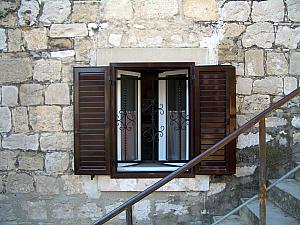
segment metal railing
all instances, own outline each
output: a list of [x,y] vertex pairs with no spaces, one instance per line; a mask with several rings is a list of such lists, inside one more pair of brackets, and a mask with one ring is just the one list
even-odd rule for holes
[[266,116],[283,105],[290,100],[296,96],[300,94],[300,88],[298,88],[292,92],[267,109],[262,112],[243,125],[210,148],[197,156],[184,165],[160,180],[149,187],[143,191],[128,200],[124,203],[93,223],[93,225],[98,225],[103,224],[116,216],[125,210],[126,210],[126,219],[127,225],[132,225],[132,207],[133,205],[152,193],[183,173],[188,170],[192,168],[201,162],[205,158],[211,155],[249,129],[257,123],[259,123],[259,145],[260,149],[259,153],[260,163],[260,195],[259,193],[260,201],[260,225],[266,225],[266,194],[267,190],[266,185],[266,131],[265,120]]

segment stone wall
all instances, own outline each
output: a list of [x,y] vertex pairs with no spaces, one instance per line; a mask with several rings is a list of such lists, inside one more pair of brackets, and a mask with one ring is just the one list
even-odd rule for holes
[[[0,224],[87,224],[112,209],[133,194],[132,192],[106,192],[101,189],[104,178],[98,175],[92,182],[89,176],[75,176],[73,172],[73,154],[72,67],[76,65],[97,65],[100,48],[202,48],[208,50],[208,64],[233,64],[237,70],[237,103],[238,115],[237,120],[239,126],[299,86],[300,70],[300,2],[295,0],[240,1],[210,0],[90,0],[83,1],[70,0],[7,0],[0,3]],[[170,224],[187,224],[192,221],[207,222],[212,214],[220,214],[236,205],[242,189],[251,186],[257,162],[255,153],[258,142],[257,127],[240,136],[238,140],[238,160],[237,175],[231,176],[211,177],[211,182],[208,188],[201,191],[173,192],[159,192],[148,198],[134,208],[134,214],[139,224],[164,224],[168,220]],[[267,121],[268,134],[267,139],[272,147],[270,152],[274,158],[283,156],[290,160],[289,154],[299,150],[300,135],[299,97],[274,113]],[[116,225],[125,218],[123,214],[116,221]]]

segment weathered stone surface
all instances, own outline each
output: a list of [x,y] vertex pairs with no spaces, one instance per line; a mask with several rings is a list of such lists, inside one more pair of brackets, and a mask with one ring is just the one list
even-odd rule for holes
[[73,135],[70,133],[43,133],[42,135],[41,133],[40,143],[42,152],[43,151],[53,150],[64,151],[71,151],[73,148]]
[[18,16],[17,18],[16,13],[11,13],[7,15],[7,16],[3,18],[2,19],[0,15],[0,25],[4,27],[10,28],[16,26],[16,25],[18,22]]
[[6,50],[7,48],[7,40],[6,33],[5,29],[0,28],[0,50]]
[[67,49],[71,49],[73,45],[73,43],[72,39],[68,38],[54,38],[50,40],[49,45],[51,49],[62,50]]
[[280,95],[283,93],[283,79],[278,77],[267,77],[267,78],[259,80],[254,81],[253,84],[253,93],[265,94]]
[[[0,193],[4,192],[4,176],[2,175],[0,175]],[[1,199],[1,198],[0,197],[0,199]],[[1,214],[0,213],[0,215],[1,215]]]
[[34,178],[36,185],[36,189],[37,193],[41,194],[42,195],[52,195],[59,194],[59,184],[57,178],[48,176],[35,176]]
[[75,51],[73,50],[67,50],[63,51],[59,51],[51,52],[51,57],[54,58],[63,58],[74,57],[75,55]]
[[246,76],[252,77],[257,76],[264,76],[264,64],[263,66],[264,59],[263,50],[249,50],[245,52],[245,72]]
[[37,0],[32,0],[30,1],[26,0],[22,0],[21,3],[21,5],[18,11],[19,23],[21,26],[28,25],[33,25],[35,22],[36,24],[36,19],[39,13],[40,7],[39,9],[39,4]]
[[255,171],[257,167],[256,165],[251,165],[253,166],[246,166],[240,167],[236,167],[236,171],[235,176],[238,177],[243,177],[253,175],[253,174]]
[[18,167],[19,169],[29,171],[33,170],[38,170],[42,171],[43,169],[44,164],[44,160],[42,155],[38,153],[26,152],[27,153],[23,152],[25,153],[21,153],[18,157],[19,166]]
[[248,2],[242,1],[230,1],[225,4],[222,10],[222,17],[224,21],[247,21],[249,17],[250,13],[250,6]]
[[25,107],[17,107],[12,109],[13,127],[14,132],[24,132],[24,133],[29,131],[28,122],[28,117],[27,108]]
[[[183,3],[183,10],[184,16],[189,17],[187,18],[192,18],[199,21],[213,21],[217,19],[217,8],[216,1],[212,0],[205,1],[189,0],[184,0]],[[175,9],[174,8],[174,13],[176,13]]]
[[31,135],[21,134],[11,134],[11,135],[3,137],[2,146],[3,148],[12,149],[33,150],[37,150],[39,145],[38,138],[38,134]]
[[147,220],[149,221],[150,220],[151,210],[151,204],[150,200],[141,200],[140,202],[136,203],[133,207],[133,212],[135,216],[138,221]]
[[[78,217],[83,218],[88,218],[95,219],[101,217],[103,214],[101,207],[100,207],[95,203],[88,203],[81,205],[78,210]],[[136,213],[135,216],[137,216]]]
[[295,90],[298,86],[297,84],[298,82],[297,78],[293,77],[285,77],[284,80],[284,94],[286,95],[290,93]]
[[29,193],[34,191],[33,180],[33,178],[29,175],[25,173],[10,173],[8,174],[7,183],[7,187],[6,189],[8,193]]
[[271,117],[267,117],[266,120],[266,127],[274,127],[285,126],[287,124],[287,120],[284,118],[282,118],[273,116]]
[[48,40],[46,28],[34,28],[36,29],[25,30],[23,33],[24,39],[28,49],[30,50],[34,50],[47,49]]
[[47,218],[47,208],[46,201],[44,200],[39,200],[37,201],[27,201],[22,203],[21,206],[24,211],[27,211],[27,216],[28,214],[29,219],[36,220],[46,220]]
[[54,202],[54,203],[50,205],[51,210],[50,212],[52,216],[53,217],[59,219],[73,219],[75,216],[76,215],[75,210],[75,204],[70,202],[67,201],[69,200],[63,200],[59,202]]
[[252,86],[253,80],[250,78],[242,78],[241,77],[237,78],[237,80],[236,93],[239,94],[250,95],[252,90]]
[[300,141],[300,133],[294,133],[293,136],[293,143],[299,143]]
[[74,46],[75,52],[75,57],[76,61],[82,61],[89,62],[91,57],[92,42],[90,39],[86,38],[77,38],[76,37]]
[[18,104],[18,88],[15,86],[2,86],[2,104],[6,106],[14,106]]
[[17,82],[22,82],[28,80],[32,75],[32,71],[31,60],[28,58],[0,58],[0,69],[1,67],[0,76],[0,83],[12,82],[16,83]]
[[300,73],[300,52],[293,52],[295,51],[291,52],[290,57],[289,73],[293,75],[298,75],[299,77]]
[[76,0],[73,4],[72,14],[71,19],[73,22],[94,22],[96,21],[98,16],[98,12],[100,11],[99,6],[100,6],[99,2],[76,2]]
[[44,3],[42,14],[39,20],[44,23],[48,24],[53,23],[61,23],[65,21],[68,17],[71,11],[71,4],[69,0],[45,0]]
[[104,1],[103,2],[104,6],[103,13],[103,19],[106,20],[116,19],[117,20],[129,20],[133,18],[133,8],[132,4],[130,0],[106,0]]
[[270,75],[287,75],[288,73],[288,62],[284,54],[284,53],[271,52],[267,52],[267,63],[266,61],[267,69],[267,73]]
[[295,28],[291,28],[286,26],[279,26],[277,31],[276,36],[275,44],[278,45],[288,48],[292,49],[296,49],[298,44],[300,40],[300,27]]
[[46,154],[45,163],[46,172],[51,173],[59,174],[64,172],[68,169],[69,165],[69,154],[65,152],[51,152],[53,153],[48,153]]
[[181,215],[188,214],[189,212],[187,207],[182,205],[170,203],[166,201],[161,201],[163,202],[157,201],[155,204],[155,210],[157,214],[166,214],[171,213],[175,215]]
[[1,150],[0,153],[0,170],[9,171],[9,170],[13,170],[15,169],[16,157],[18,153],[17,151],[13,151]]
[[73,129],[73,107],[71,106],[67,107],[64,107],[63,110],[62,118],[63,128],[65,131],[72,131]]
[[246,32],[243,34],[242,43],[244,47],[259,46],[257,47],[267,48],[271,48],[275,38],[274,33],[273,25],[271,23],[265,22],[261,22],[259,23],[255,23],[251,25],[250,25],[246,28]]
[[243,103],[241,105],[240,109],[242,113],[257,113],[261,112],[266,109],[270,106],[270,96],[268,95],[263,95],[256,94],[249,96],[245,96],[244,99]]
[[253,21],[256,22],[268,21],[277,22],[283,21],[284,17],[284,3],[283,1],[273,0],[266,0],[268,1],[264,1],[258,2],[254,1],[252,7],[252,12],[251,16]]
[[123,35],[121,34],[117,34],[113,33],[109,35],[109,39],[108,40],[111,45],[115,47],[116,47],[120,46],[122,38]]
[[61,178],[63,182],[63,188],[64,192],[68,195],[79,194],[84,194],[83,183],[82,177],[78,176],[70,175],[62,175]]
[[42,59],[37,61],[34,67],[33,79],[37,80],[38,81],[51,81],[51,82],[55,81],[60,80],[61,76],[61,62],[57,60],[46,60]]
[[53,24],[50,28],[50,37],[81,37],[88,36],[88,30],[86,24],[82,23],[77,23],[75,24]]
[[22,41],[22,34],[21,30],[17,29],[8,29],[8,51],[17,52],[17,51],[21,51]]
[[11,129],[11,113],[8,107],[0,107],[0,132],[9,132]]
[[39,105],[43,103],[43,96],[44,88],[42,85],[38,84],[24,84],[20,86],[19,95],[20,93],[20,101],[21,105],[27,106],[30,105]]
[[300,117],[299,116],[295,116],[295,118],[294,116],[291,122],[293,127],[297,128],[298,130],[300,127]]
[[245,27],[246,29],[245,25],[241,24],[233,23],[226,23],[224,26],[224,37],[238,37],[243,31],[244,33]]
[[[238,137],[237,148],[242,149],[248,147],[250,147],[255,146],[259,144],[259,133],[251,133],[247,134],[242,134]],[[271,135],[267,134],[266,135],[266,142],[268,142],[272,140],[273,138]]]
[[[14,221],[17,219],[17,216],[14,211],[14,207],[13,204],[6,204],[1,202],[0,205],[0,221]],[[1,222],[1,224],[6,225],[17,225],[17,223],[11,222],[13,223],[7,222],[9,223],[3,222],[3,223]]]
[[45,92],[45,104],[51,104],[49,105],[55,104],[66,105],[70,104],[70,95],[69,88],[68,84],[64,83],[57,83],[53,84],[50,84],[47,88]]
[[20,3],[20,0],[15,0],[17,1],[1,1],[0,4],[0,18],[5,17],[10,13],[16,10],[18,7]]
[[287,7],[288,13],[288,15],[289,19],[295,22],[300,22],[300,17],[299,13],[300,9],[300,2],[296,0],[286,0]]
[[61,131],[62,129],[60,116],[61,110],[62,109],[58,106],[39,106],[35,107],[31,107],[29,111],[29,121],[34,131],[49,131],[47,132],[56,131]]

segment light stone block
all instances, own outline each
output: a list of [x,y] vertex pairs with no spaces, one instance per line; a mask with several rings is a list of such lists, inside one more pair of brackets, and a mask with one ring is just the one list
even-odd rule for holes
[[39,144],[38,138],[38,134],[31,135],[21,134],[12,134],[8,136],[3,136],[2,145],[3,148],[10,149],[15,150],[13,149],[32,150],[38,150]]
[[19,94],[20,96],[20,101],[21,105],[26,106],[38,105],[42,104],[44,100],[43,95],[44,91],[44,87],[42,85],[38,84],[24,84],[20,86]]
[[1,28],[0,29],[0,50],[7,50],[7,40],[6,33],[5,29]]
[[248,2],[244,1],[231,1],[224,4],[224,5],[221,12],[222,18],[225,21],[247,21],[249,17],[250,13],[250,5]]
[[67,83],[54,83],[56,84],[51,84],[46,88],[45,93],[45,104],[51,105],[56,104],[62,105],[66,105],[70,104],[70,94],[69,87]]
[[300,129],[300,117],[298,116],[294,116],[291,122],[293,127],[298,128],[296,129]]
[[224,27],[224,37],[237,37],[241,35],[245,30],[246,29],[245,25],[236,23],[225,23],[223,29]]
[[36,29],[32,29],[23,31],[23,34],[26,45],[27,43],[27,48],[30,50],[34,50],[47,49],[48,40],[46,28],[34,28]]
[[74,22],[96,22],[100,9],[100,2],[78,2],[74,1],[73,4],[71,19]]
[[50,150],[59,151],[72,151],[73,149],[73,134],[71,133],[42,133],[40,139],[40,146],[42,151],[52,151]]
[[284,17],[284,12],[285,8],[284,3],[283,1],[273,0],[269,0],[265,1],[262,1],[258,2],[254,1],[252,7],[252,11],[251,16],[253,21],[256,22],[269,21],[278,22],[283,21]]
[[240,109],[241,113],[259,113],[266,109],[270,106],[270,96],[268,95],[264,95],[254,94],[250,96],[245,96],[243,101],[241,104]]
[[263,94],[280,95],[283,93],[283,79],[278,77],[267,77],[267,78],[259,80],[255,80],[253,83],[253,93]]
[[54,152],[50,153],[47,153],[46,155],[45,162],[45,166],[46,172],[52,174],[50,173],[57,174],[63,173],[68,169],[69,165],[69,154],[65,152]]
[[292,51],[290,54],[290,60],[289,69],[289,73],[292,75],[296,75],[300,76],[300,52],[298,52]]
[[27,216],[28,214],[29,219],[34,220],[47,220],[47,207],[46,202],[45,200],[41,200],[35,201],[27,200],[27,201],[22,203],[21,206],[24,211],[27,211]]
[[15,86],[2,86],[2,105],[9,106],[16,106],[18,103],[18,88]]
[[129,20],[133,18],[133,14],[134,10],[133,9],[132,2],[129,0],[107,0],[103,1],[104,8],[103,9],[103,19],[108,21],[113,20]]
[[138,221],[148,221],[150,220],[151,210],[151,201],[149,200],[141,200],[140,202],[136,203],[133,207],[133,213]]
[[284,118],[277,117],[271,116],[273,117],[267,117],[266,120],[266,127],[276,127],[283,126],[287,125],[287,120]]
[[246,76],[252,77],[259,76],[264,76],[264,64],[263,66],[264,60],[264,55],[263,50],[249,50],[245,52],[245,72]]
[[51,58],[63,58],[74,57],[75,55],[75,51],[73,50],[65,50],[63,51],[59,51],[51,52],[50,55],[51,53]]
[[0,170],[8,171],[16,169],[15,168],[16,158],[18,154],[18,151],[13,151],[1,150],[0,153]]
[[206,1],[188,0],[184,0],[183,3],[183,12],[186,17],[201,21],[213,21],[217,19],[217,8],[216,1],[212,0]]
[[279,26],[276,35],[275,44],[287,48],[292,49],[296,49],[298,44],[300,40],[300,27],[293,28],[286,26]]
[[300,14],[299,16],[300,8],[300,2],[297,0],[286,0],[288,15],[289,19],[295,22],[300,22]]
[[81,205],[78,210],[78,217],[81,218],[97,219],[105,214],[102,212],[102,208],[100,207],[95,203],[86,203],[82,205]]
[[19,9],[18,12],[19,21],[19,25],[23,26],[26,25],[33,25],[35,22],[36,24],[36,19],[38,15],[40,10],[39,3],[38,1],[35,1],[21,0],[21,4]]
[[300,143],[300,133],[294,133],[293,136],[293,143]]
[[236,171],[235,176],[238,177],[242,177],[249,176],[253,175],[257,167],[256,165],[251,165],[253,166],[246,166],[240,167],[236,167]]
[[255,23],[251,25],[249,25],[246,29],[246,31],[243,35],[242,39],[242,43],[244,47],[251,47],[255,45],[262,48],[271,48],[275,40],[274,30],[273,25],[272,23],[264,22],[258,22],[260,23]]
[[298,85],[298,81],[297,78],[293,77],[285,77],[284,80],[284,94],[286,95],[290,93],[296,89],[297,89]]
[[189,213],[187,206],[179,205],[181,204],[176,204],[164,201],[162,202],[157,201],[156,203],[155,201],[155,210],[157,214],[161,215],[165,214],[169,214],[171,213],[176,216],[181,216]]
[[271,52],[267,52],[267,59],[266,63],[267,67],[267,73],[270,75],[287,75],[288,73],[288,63],[287,59],[284,54],[284,53]]
[[6,186],[7,193],[27,193],[34,192],[33,180],[32,176],[29,175],[25,173],[10,173],[8,174],[7,183],[7,188]]
[[17,107],[12,109],[13,127],[14,132],[24,132],[24,133],[29,131],[28,122],[28,117],[27,108],[25,107]]
[[91,58],[91,52],[93,45],[92,41],[90,39],[86,38],[76,38],[75,41],[74,45],[75,55],[75,60],[78,61],[89,62]]
[[50,30],[50,37],[56,38],[63,37],[83,37],[88,36],[88,30],[86,24],[82,23],[78,23],[74,24],[55,24],[51,25]]
[[43,156],[40,154],[29,152],[25,152],[27,153],[22,153],[18,156],[18,160],[19,164],[18,169],[23,170],[30,171],[34,171],[38,170],[41,171],[43,170],[44,162]]
[[8,29],[8,51],[15,52],[21,51],[22,41],[22,33],[20,29]]
[[120,34],[117,34],[113,33],[109,35],[109,37],[108,41],[111,45],[115,47],[119,47],[121,43],[122,37],[124,35]]
[[36,107],[31,107],[29,110],[29,122],[32,127],[33,131],[44,131],[48,132],[55,131],[61,131],[62,129],[60,114],[61,114],[61,107],[57,106],[38,106]]
[[226,187],[226,183],[210,183],[210,189],[207,193],[207,196],[211,196],[219,193],[223,191],[223,189],[224,191]]
[[37,61],[34,67],[33,79],[39,81],[43,82],[46,81],[50,81],[52,82],[57,81],[61,79],[61,62],[57,60],[46,60],[42,59]]
[[[248,147],[257,146],[259,143],[259,133],[250,133],[248,134],[243,134],[239,135],[237,143],[237,148],[239,149],[243,149]],[[271,135],[267,134],[266,135],[266,142],[273,140],[273,137]]]
[[63,188],[64,192],[68,195],[83,194],[84,194],[83,184],[83,180],[81,176],[67,175],[66,175],[61,176],[61,177],[63,184]]
[[55,195],[59,194],[59,184],[57,178],[48,176],[35,176],[34,178],[36,185],[36,191],[41,195]]
[[1,67],[0,76],[0,83],[12,82],[14,83],[27,81],[32,75],[32,67],[30,58],[10,58],[2,57],[4,58],[0,58],[0,69]]
[[0,132],[8,132],[10,131],[12,126],[11,121],[11,113],[8,107],[0,107]]
[[244,78],[238,77],[237,80],[236,93],[239,94],[250,95],[252,91],[252,87],[253,81],[251,78]]
[[67,19],[71,12],[71,4],[69,0],[47,0],[45,1],[44,2],[43,9],[41,17],[38,19],[42,22],[46,24],[57,23],[62,23]]
[[77,216],[77,210],[75,210],[77,206],[77,204],[75,204],[65,199],[63,199],[57,202],[53,202],[50,206],[50,210],[51,216],[55,218],[60,220],[65,219],[72,219],[76,216],[75,215]]
[[63,110],[62,117],[63,129],[66,131],[73,131],[74,127],[73,129],[73,107],[71,106],[67,107],[64,107]]

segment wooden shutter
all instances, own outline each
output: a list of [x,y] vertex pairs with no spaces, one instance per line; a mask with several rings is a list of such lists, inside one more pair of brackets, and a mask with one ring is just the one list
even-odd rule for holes
[[[194,100],[195,142],[195,154],[198,155],[211,147],[234,130],[236,125],[235,106],[236,93],[235,70],[233,66],[201,66],[199,67],[195,67]],[[230,174],[235,173],[235,168],[236,160],[235,156],[236,142],[233,141],[203,161],[195,168],[197,174]]]
[[90,175],[105,174],[109,174],[110,170],[109,133],[110,109],[109,100],[110,91],[109,74],[107,68],[95,67],[74,67],[74,118],[75,140],[75,174],[86,174]]

